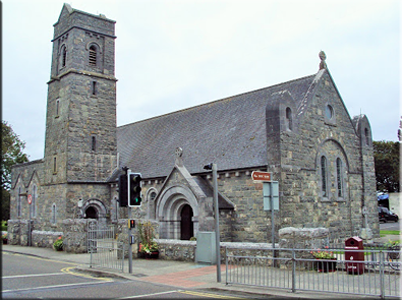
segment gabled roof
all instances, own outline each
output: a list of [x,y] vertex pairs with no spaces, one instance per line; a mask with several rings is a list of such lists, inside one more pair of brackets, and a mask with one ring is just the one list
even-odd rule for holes
[[264,166],[268,164],[266,151],[268,142],[266,136],[266,110],[270,102],[270,96],[274,93],[287,90],[295,101],[295,106],[299,107],[305,96],[316,75],[316,74],[306,77],[223,99],[123,126],[117,127],[117,142],[120,159],[120,167],[125,166],[136,172],[141,172],[144,178],[164,177],[169,174],[174,163],[174,152],[177,147],[183,148],[183,156],[188,170],[191,174],[204,172],[203,166],[212,162],[216,163],[219,170],[230,170]]

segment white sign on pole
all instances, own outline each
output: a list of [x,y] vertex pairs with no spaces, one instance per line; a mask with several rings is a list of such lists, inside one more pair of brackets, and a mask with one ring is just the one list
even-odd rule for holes
[[264,210],[271,210],[271,204],[270,206],[271,200],[271,184],[272,186],[273,207],[273,209],[279,211],[279,184],[276,180],[271,182],[264,182],[263,185],[263,196]]

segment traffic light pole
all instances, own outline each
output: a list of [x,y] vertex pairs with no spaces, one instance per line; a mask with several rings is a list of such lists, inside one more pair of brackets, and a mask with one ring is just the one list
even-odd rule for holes
[[[129,243],[128,249],[129,271],[130,274],[132,274],[132,248],[131,239],[132,231],[131,226],[129,226],[128,231],[128,245]],[[128,207],[128,220],[132,219],[131,218],[131,208],[130,206],[126,206]],[[131,172],[132,171],[128,170],[127,175],[127,182],[129,182],[130,178],[129,177]],[[129,202],[130,200],[130,188],[128,183],[128,200]]]
[[[129,246],[128,248],[129,254],[128,252],[129,266],[129,273],[132,274],[132,247],[131,240],[132,230],[130,226],[128,229]],[[128,218],[130,221],[131,217],[131,207],[128,207]]]

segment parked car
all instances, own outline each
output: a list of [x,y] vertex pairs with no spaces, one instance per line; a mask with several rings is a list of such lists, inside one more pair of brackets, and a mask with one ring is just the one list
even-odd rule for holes
[[380,222],[384,222],[391,221],[398,222],[399,218],[398,215],[388,210],[388,208],[384,207],[378,207],[379,219]]

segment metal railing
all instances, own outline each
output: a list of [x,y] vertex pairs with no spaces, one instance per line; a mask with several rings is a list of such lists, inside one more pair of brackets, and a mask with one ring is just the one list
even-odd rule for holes
[[[400,258],[400,251],[384,250],[360,250],[324,249],[334,253],[335,259],[315,259],[311,254],[311,249],[288,249],[280,248],[264,249],[263,254],[252,256],[236,254],[236,249],[228,247],[226,251],[226,284],[235,284],[284,289],[288,289],[294,292],[299,290],[310,291],[378,296],[382,298],[389,297],[401,297],[400,288],[400,276],[401,264],[399,260],[389,260],[391,256]],[[352,259],[364,255],[364,260]]]
[[124,272],[124,242],[118,242],[116,239],[115,231],[113,226],[107,227],[96,227],[92,226],[91,228],[88,228],[87,235],[87,239],[88,251],[90,254],[90,267],[92,268],[96,266],[101,267],[118,270]]
[[124,273],[124,243],[122,242],[101,240],[93,240],[90,244],[90,267],[92,268],[96,266],[101,267],[118,270]]

